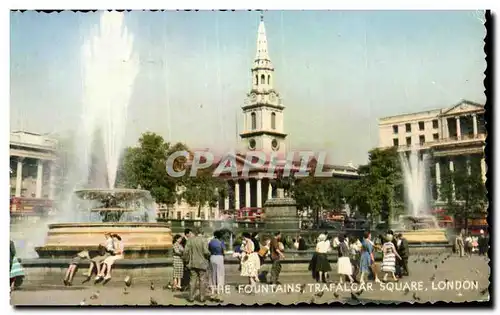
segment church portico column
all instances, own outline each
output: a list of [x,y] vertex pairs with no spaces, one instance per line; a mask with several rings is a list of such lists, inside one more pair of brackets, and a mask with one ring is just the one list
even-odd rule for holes
[[487,168],[486,164],[485,159],[483,156],[481,159],[481,176],[484,184],[486,182],[487,178],[486,176]]
[[[449,164],[449,170],[452,174],[454,171],[454,164],[452,159],[450,157]],[[455,184],[453,178],[452,181],[452,199],[455,200]]]
[[267,199],[271,199],[273,198],[272,193],[273,192],[271,180],[269,180],[268,185],[268,195]]
[[55,169],[54,162],[50,162],[49,167],[49,191],[48,196],[49,194],[49,199],[53,200],[54,199],[55,187]]
[[257,191],[257,206],[258,208],[262,208],[262,181],[259,177],[259,179],[257,179],[257,183],[256,187]]
[[439,200],[441,199],[440,192],[441,181],[440,166],[439,160],[437,160],[435,165],[436,181],[437,200]]
[[461,139],[461,130],[460,121],[460,117],[458,117],[460,116],[456,117],[456,127],[457,139]]
[[240,189],[239,182],[237,181],[235,181],[235,187],[234,191],[235,199],[235,209],[238,210],[240,209]]
[[473,124],[473,133],[474,137],[476,137],[478,133],[477,122],[477,116],[476,114],[472,114]]
[[43,160],[39,160],[41,159],[37,160],[37,171],[36,186],[35,197],[37,198],[41,198],[42,196],[43,175]]
[[251,190],[250,183],[250,179],[248,179],[246,180],[245,191],[245,207],[251,207],[251,197],[250,188]]
[[21,195],[22,189],[22,181],[23,163],[23,159],[22,157],[18,157],[17,163],[16,178],[15,196],[18,197],[22,196]]

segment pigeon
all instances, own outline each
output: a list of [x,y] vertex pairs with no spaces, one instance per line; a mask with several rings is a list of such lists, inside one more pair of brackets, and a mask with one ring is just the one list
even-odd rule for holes
[[436,278],[435,274],[431,276],[433,277],[430,278],[430,281],[434,281]]
[[437,264],[435,264],[434,267],[436,270],[438,268]]
[[315,303],[315,299],[314,296],[313,296],[310,301],[311,304]]
[[336,292],[334,292],[334,297],[337,298],[339,297],[339,294]]
[[150,287],[151,290],[155,290],[155,287],[153,282],[151,282]]
[[356,296],[360,296],[364,291],[363,289],[355,293]]
[[421,300],[414,291],[413,295],[413,299],[416,301],[420,301]]
[[150,305],[158,305],[158,302],[152,297],[150,297]]
[[93,299],[98,299],[99,297],[99,291],[95,292],[90,296],[90,299],[95,300]]
[[444,260],[442,260],[441,263],[444,264]]
[[128,287],[132,286],[131,285],[131,278],[130,276],[126,276],[124,280],[125,285]]
[[356,300],[354,301],[359,301],[358,297],[354,294],[352,292],[351,294],[351,299]]
[[129,294],[129,290],[128,292],[126,287],[125,286],[123,293],[125,295]]
[[323,291],[319,292],[315,295],[318,297],[322,297],[324,293]]
[[488,289],[487,288],[480,291],[481,296],[482,295],[486,295],[484,294],[488,293]]
[[170,285],[166,285],[162,287],[163,290],[167,290],[171,289],[171,286]]
[[405,288],[404,293],[404,295],[406,295],[410,292],[409,288]]
[[306,285],[307,284],[302,284],[300,287],[300,293],[304,293]]
[[80,303],[80,304],[78,305],[83,306],[86,304],[86,300],[84,298]]

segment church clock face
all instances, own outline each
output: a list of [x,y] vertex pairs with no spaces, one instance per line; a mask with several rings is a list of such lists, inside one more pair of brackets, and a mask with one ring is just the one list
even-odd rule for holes
[[250,100],[254,102],[257,100],[257,95],[254,93],[253,92],[250,96]]
[[248,143],[248,146],[250,150],[255,150],[256,146],[256,142],[255,139],[250,139]]
[[273,139],[271,143],[272,149],[275,151],[279,149],[279,143],[277,139]]

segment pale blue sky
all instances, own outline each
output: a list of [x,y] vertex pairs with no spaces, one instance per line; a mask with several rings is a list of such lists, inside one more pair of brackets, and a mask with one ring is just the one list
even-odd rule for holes
[[[486,66],[483,45],[485,29],[473,11],[272,11],[265,14],[270,56],[276,68],[275,83],[285,105],[285,127],[292,149],[328,150],[330,162],[341,164],[349,162],[365,163],[368,149],[378,145],[377,121],[379,117],[454,105],[462,98],[484,103],[483,72]],[[241,129],[241,106],[251,85],[250,68],[254,59],[259,12],[208,12],[126,12],[126,25],[135,37],[135,49],[141,60],[141,69],[136,81],[129,109],[127,144],[135,143],[140,134],[147,130],[156,132],[173,141],[182,141],[194,148],[198,147],[225,150],[234,146],[236,139],[236,115]],[[77,128],[81,105],[80,53],[83,41],[99,18],[98,13],[71,13],[50,14],[31,12],[21,13],[13,12],[11,16],[11,129],[23,128],[36,132],[58,132]]]

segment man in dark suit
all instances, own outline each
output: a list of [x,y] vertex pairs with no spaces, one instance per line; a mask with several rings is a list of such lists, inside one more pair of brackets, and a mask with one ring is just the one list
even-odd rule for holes
[[10,242],[10,265],[9,272],[12,268],[13,260],[16,255],[16,250],[14,242],[11,239]]
[[187,267],[189,269],[190,273],[189,296],[188,301],[193,303],[196,289],[199,289],[200,295],[200,301],[204,303],[207,290],[207,279],[208,259],[210,255],[207,239],[203,236],[202,229],[196,228],[195,232],[196,236],[188,238],[184,254]]
[[402,233],[397,234],[396,247],[398,253],[401,258],[397,262],[398,266],[397,267],[398,277],[405,276],[409,276],[408,264],[409,252],[409,248],[408,241],[403,237]]

